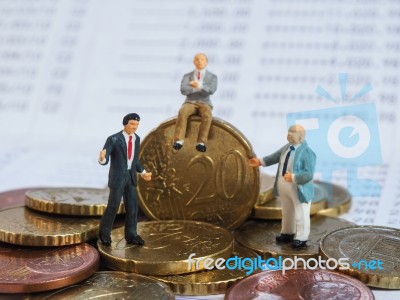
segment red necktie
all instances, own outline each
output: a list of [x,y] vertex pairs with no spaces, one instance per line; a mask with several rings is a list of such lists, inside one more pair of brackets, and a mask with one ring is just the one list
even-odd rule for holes
[[198,80],[200,80],[200,72],[198,70]]
[[128,160],[130,160],[132,156],[132,136],[129,136],[128,147]]

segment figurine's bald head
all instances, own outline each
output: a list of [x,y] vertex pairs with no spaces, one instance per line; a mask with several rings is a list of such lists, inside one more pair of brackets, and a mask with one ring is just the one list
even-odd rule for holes
[[288,142],[294,145],[295,145],[299,144],[303,142],[305,138],[305,130],[303,126],[297,124],[289,127],[288,132],[287,138]]
[[207,56],[203,53],[199,53],[197,54],[196,54],[193,60],[193,62],[197,70],[201,70],[207,67],[208,63],[208,59]]

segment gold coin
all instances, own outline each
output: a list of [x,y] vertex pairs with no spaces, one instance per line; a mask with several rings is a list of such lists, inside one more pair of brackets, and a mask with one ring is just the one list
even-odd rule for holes
[[[138,233],[146,243],[143,247],[127,244],[124,237],[124,228],[120,228],[113,230],[111,235],[112,241],[111,247],[104,246],[98,241],[98,248],[102,257],[104,265],[112,269],[137,273],[155,275],[166,275],[187,273],[205,269],[204,260],[207,258],[215,259],[220,257],[225,258],[229,257],[233,251],[233,237],[230,232],[222,228],[212,224],[202,222],[190,221],[150,221],[148,222],[138,222]],[[192,259],[202,259],[197,268],[195,264],[189,264],[189,257],[192,253]]]
[[332,232],[324,237],[320,242],[321,255],[326,258],[334,258],[337,260],[346,258],[349,265],[347,269],[337,270],[348,274],[356,278],[370,286],[389,289],[400,289],[400,230],[394,228],[375,226],[359,226],[357,227],[344,228]]
[[175,299],[174,294],[168,286],[151,278],[139,274],[110,271],[101,271],[103,272],[98,272],[86,280],[68,287],[55,291],[37,294],[28,296],[26,299],[33,300],[38,299],[45,300],[49,299],[54,300],[72,299],[76,300],[99,299],[166,299]]
[[242,246],[235,244],[233,253],[231,257],[233,261],[229,265],[232,270],[228,269],[224,264],[223,269],[216,268],[187,274],[160,276],[154,276],[152,277],[167,284],[172,289],[175,294],[186,295],[199,295],[222,294],[235,282],[252,273],[254,268],[252,260],[258,256],[256,253]]
[[[27,191],[25,201],[26,206],[35,210],[49,213],[69,215],[86,216],[101,216],[104,212],[108,202],[109,189],[75,188],[42,188],[39,189]],[[122,200],[117,214],[121,214],[125,212],[123,202]]]
[[99,219],[93,218],[82,218],[54,216],[36,212],[24,207],[17,207],[15,208],[7,209],[0,211],[0,241],[18,245],[33,246],[58,246],[76,244],[84,242],[96,237],[98,235]]
[[340,186],[334,184],[330,184],[325,182],[318,182],[318,184],[322,186],[325,190],[328,196],[326,203],[327,207],[321,210],[320,210],[315,214],[319,215],[323,215],[333,217],[337,217],[340,215],[349,211],[351,206],[351,196],[348,191],[344,188]]
[[245,221],[250,214],[259,193],[259,170],[248,166],[248,158],[253,156],[251,145],[247,140],[238,130],[228,123],[218,118],[213,119],[206,153],[197,152],[195,148],[200,121],[200,117],[191,117],[188,123],[187,135],[183,148],[178,151],[172,148],[172,142],[176,118],[166,121],[153,130],[142,142],[139,155],[147,170],[153,173],[152,181],[148,182],[140,180],[138,186],[139,203],[143,211],[150,219],[163,220],[173,219],[206,221],[229,229],[238,227]]
[[311,219],[311,229],[306,248],[296,249],[292,249],[291,243],[281,244],[283,243],[277,243],[275,239],[280,233],[281,229],[281,222],[276,220],[256,220],[248,221],[235,231],[235,238],[239,243],[261,255],[265,259],[272,257],[277,259],[280,255],[283,258],[292,258],[296,256],[304,259],[317,257],[319,252],[319,242],[322,237],[336,229],[352,226],[355,224],[341,219],[323,216],[313,216]]
[[[282,219],[282,206],[280,200],[279,200],[273,196],[273,189],[269,189],[259,195],[258,202],[254,206],[252,213],[252,217],[262,219]],[[323,185],[319,183],[314,183],[315,191],[315,195],[313,201],[311,205],[310,214],[313,215],[322,210],[326,207],[326,202],[328,195]]]

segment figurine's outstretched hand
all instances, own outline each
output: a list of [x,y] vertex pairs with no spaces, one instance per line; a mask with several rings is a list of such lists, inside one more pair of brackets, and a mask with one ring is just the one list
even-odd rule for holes
[[152,172],[151,174],[151,172],[147,172],[144,174],[140,176],[146,181],[151,181]]
[[250,159],[249,160],[248,162],[249,166],[254,167],[256,167],[261,166],[261,162],[258,158],[254,157]]
[[106,154],[106,149],[102,149],[104,150],[101,150],[99,156],[99,160],[100,162],[105,160]]

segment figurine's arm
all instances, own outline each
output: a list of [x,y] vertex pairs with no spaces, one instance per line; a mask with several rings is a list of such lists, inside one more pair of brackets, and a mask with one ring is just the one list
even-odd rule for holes
[[[146,181],[150,181],[151,179],[152,174],[151,172],[147,172],[144,168],[139,159],[137,157],[136,164],[136,172],[139,173],[140,173],[141,177]],[[139,136],[136,136],[137,142],[137,149],[134,150],[136,151],[134,152],[139,153],[140,144],[140,140]]]
[[214,94],[217,89],[218,83],[218,79],[216,75],[212,74],[210,75],[212,75],[210,80],[205,80],[204,79],[203,84],[201,87],[201,91],[200,93],[204,96],[206,96]]
[[182,79],[181,84],[181,93],[186,96],[193,93],[198,92],[198,89],[193,88],[190,83],[191,82],[190,77],[190,75],[191,73],[187,74],[185,74]]
[[250,159],[249,160],[248,162],[249,166],[253,167],[264,166],[269,166],[274,164],[279,163],[282,151],[284,150],[285,146],[280,149],[272,154],[268,156],[266,156],[261,159],[254,157]]
[[98,160],[101,165],[107,165],[109,161],[109,157],[111,152],[113,148],[113,141],[114,137],[109,137],[106,142],[103,148],[100,152],[99,156],[99,160]]
[[270,155],[266,156],[262,158],[262,162],[263,166],[268,166],[273,165],[279,163],[281,155],[284,150],[286,146],[283,146],[282,148],[275,152]]

